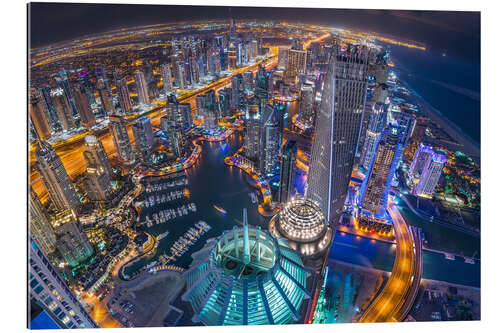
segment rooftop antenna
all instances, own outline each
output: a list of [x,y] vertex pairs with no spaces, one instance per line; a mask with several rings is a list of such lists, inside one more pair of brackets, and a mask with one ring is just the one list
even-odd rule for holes
[[245,207],[243,210],[243,218],[244,238],[243,258],[244,265],[245,264],[249,264],[250,260],[249,238],[248,227],[247,214],[247,210]]

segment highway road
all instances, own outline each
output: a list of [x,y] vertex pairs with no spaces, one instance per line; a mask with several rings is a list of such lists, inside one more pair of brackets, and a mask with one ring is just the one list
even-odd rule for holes
[[416,264],[416,259],[415,244],[413,238],[412,233],[399,212],[397,207],[392,203],[388,203],[388,209],[394,224],[394,230],[396,241],[396,257],[392,272],[386,284],[381,292],[378,296],[369,306],[360,318],[358,322],[393,322],[403,320],[405,315],[403,307],[407,298],[413,298],[409,295],[409,291],[412,286]]

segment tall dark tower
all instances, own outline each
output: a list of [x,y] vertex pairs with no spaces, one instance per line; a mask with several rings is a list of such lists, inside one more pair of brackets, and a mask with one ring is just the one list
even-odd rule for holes
[[349,46],[345,51],[336,46],[330,55],[328,69],[324,83],[321,101],[316,120],[315,133],[307,182],[306,197],[318,203],[328,221],[335,227],[338,223],[342,213],[353,165],[359,131],[366,97],[367,81],[367,66],[369,50],[365,47]]
[[297,145],[295,141],[291,140],[286,143],[281,157],[280,170],[280,183],[278,195],[278,201],[282,203],[286,203],[291,197],[293,193],[295,176],[296,171],[296,167]]

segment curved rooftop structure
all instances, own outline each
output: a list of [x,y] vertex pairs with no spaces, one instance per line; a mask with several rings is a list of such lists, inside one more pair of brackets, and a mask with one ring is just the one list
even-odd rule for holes
[[316,202],[310,199],[298,198],[294,198],[286,203],[282,210],[272,218],[269,227],[273,236],[286,239],[292,248],[304,256],[311,256],[322,253],[329,247],[332,239],[332,231],[326,222],[324,215]]
[[272,237],[270,233],[257,227],[249,227],[246,220],[246,210],[244,210],[244,225],[225,232],[216,240],[200,251],[207,253],[206,258],[186,272],[187,290],[181,298],[191,303],[195,313],[193,320],[209,326],[216,325],[249,325],[284,324],[297,321],[301,318],[298,312],[304,298],[309,297],[309,293],[306,288],[306,273],[301,258],[288,244],[285,240]]

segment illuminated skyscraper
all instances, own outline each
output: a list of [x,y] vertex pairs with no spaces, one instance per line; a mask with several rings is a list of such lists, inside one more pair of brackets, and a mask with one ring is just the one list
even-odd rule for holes
[[414,156],[414,158],[411,164],[409,174],[411,178],[420,178],[426,165],[428,160],[434,152],[432,147],[420,143]]
[[114,103],[104,80],[103,79],[99,79],[96,86],[101,102],[101,106],[105,112],[105,115],[110,114],[115,112]]
[[181,300],[190,302],[195,314],[191,321],[202,323],[207,326],[218,325],[255,325],[284,324],[301,321],[299,310],[304,299],[311,297],[306,285],[307,274],[300,257],[284,239],[276,239],[268,232],[256,227],[249,227],[244,209],[243,227],[235,227],[231,230],[226,231],[216,240],[209,241],[185,274],[187,286]]
[[51,136],[51,131],[47,117],[46,111],[39,94],[35,89],[32,89],[30,95],[29,112],[32,123],[36,133],[39,140],[48,140]]
[[432,198],[435,188],[438,183],[444,167],[446,163],[446,156],[437,152],[433,151],[427,158],[425,163],[422,168],[422,173],[419,180],[417,185],[414,188],[414,194],[425,197]]
[[303,84],[300,91],[300,98],[299,117],[299,121],[303,124],[305,129],[313,126],[314,120],[314,87],[310,84]]
[[103,201],[108,198],[112,191],[111,182],[112,171],[110,162],[101,142],[93,135],[87,135],[85,138],[85,150],[83,153],[87,165],[85,179],[87,192],[91,200],[98,201]]
[[360,204],[363,211],[367,211],[373,216],[382,218],[386,216],[388,193],[397,164],[398,151],[402,149],[401,138],[401,128],[391,125],[388,130],[382,132],[381,137],[376,146],[369,170],[361,186],[359,194],[360,196]]
[[42,251],[46,254],[52,253],[56,247],[56,235],[51,225],[50,218],[45,208],[40,201],[35,191],[29,185],[29,232],[36,241]]
[[89,315],[82,304],[77,299],[57,270],[43,252],[31,234],[28,238],[28,290],[30,299],[35,301],[41,307],[55,320],[60,328],[100,328]]
[[375,103],[371,112],[369,113],[370,115],[366,132],[366,135],[361,153],[360,160],[359,164],[366,170],[368,170],[370,165],[371,160],[376,147],[376,144],[380,137],[380,135],[386,124],[386,119],[387,113],[385,104],[379,103]]
[[112,95],[112,91],[109,84],[109,80],[106,71],[105,66],[101,64],[97,64],[95,67],[95,70],[97,81],[101,81],[102,80],[105,84],[107,92],[108,90],[108,95],[110,96]]
[[161,71],[163,84],[163,88],[165,93],[169,93],[173,92],[172,77],[170,66],[170,63],[165,63],[161,65]]
[[250,160],[255,163],[256,167],[260,166],[261,150],[261,140],[262,124],[261,119],[258,112],[248,112],[245,121],[245,127],[244,146],[243,155]]
[[289,140],[285,145],[281,156],[280,171],[280,183],[278,195],[278,201],[282,203],[286,203],[292,197],[294,189],[294,184],[296,171],[296,167],[297,145],[295,141]]
[[96,103],[95,97],[94,94],[94,88],[90,79],[89,75],[87,71],[83,69],[79,69],[77,75],[79,83],[81,87],[85,92],[89,99],[89,104],[91,105]]
[[148,117],[144,116],[139,118],[133,123],[132,128],[135,142],[136,152],[137,150],[145,161],[149,155],[152,151],[154,142],[152,126],[150,121]]
[[39,141],[36,148],[35,154],[37,161],[35,165],[40,174],[42,180],[52,202],[57,210],[60,211],[68,209],[77,210],[80,204],[80,200],[66,171],[59,157],[49,143],[43,141]]
[[57,236],[57,248],[60,253],[68,264],[73,267],[74,267],[88,259],[94,252],[92,247],[75,214],[70,211],[64,211],[57,214],[53,222]]
[[295,77],[301,74],[306,74],[306,59],[307,55],[306,52],[299,47],[292,47],[288,52],[288,57],[286,69],[286,77]]
[[262,114],[262,125],[261,136],[262,134],[261,142],[262,146],[260,150],[261,151],[260,162],[260,170],[262,174],[269,174],[274,172],[279,163],[279,157],[281,153],[282,139],[282,126],[280,123],[281,120],[279,111],[271,105],[266,105]]
[[148,104],[150,103],[150,99],[148,90],[148,86],[143,72],[138,70],[137,69],[134,73],[135,80],[137,92],[138,92],[139,103],[142,104]]
[[62,88],[58,88],[51,91],[51,97],[57,114],[63,129],[67,131],[71,130],[75,128],[75,124],[73,116],[71,111],[70,106]]
[[287,68],[288,58],[288,53],[291,47],[279,46],[278,51],[278,64],[277,66],[278,70],[284,70]]
[[242,74],[238,74],[232,77],[232,83],[231,87],[232,91],[232,96],[231,100],[232,104],[232,108],[236,108],[240,107],[243,101],[244,93],[244,82]]
[[255,59],[259,53],[258,52],[258,41],[254,39],[250,43],[250,59]]
[[254,87],[253,78],[253,72],[251,71],[246,71],[243,73],[244,89],[249,92],[248,93],[252,92]]
[[84,87],[80,85],[76,85],[73,91],[74,95],[75,103],[80,114],[81,124],[84,128],[88,129],[96,125],[96,121],[90,103],[90,99]]
[[72,113],[73,117],[78,115],[78,110],[75,104],[71,85],[68,77],[66,71],[62,70],[64,71],[59,72],[57,77],[56,75],[55,79],[57,84],[60,88],[62,88],[70,106]]
[[236,48],[234,44],[232,42],[229,46],[227,53],[228,61],[228,69],[231,70],[235,69],[237,66],[237,61]]
[[116,88],[118,99],[121,109],[122,113],[128,114],[132,112],[132,105],[130,100],[130,96],[127,84],[127,79],[125,74],[120,70],[116,70],[114,74]]
[[179,59],[175,62],[174,63],[174,75],[175,81],[179,89],[186,89],[186,84],[187,86],[186,80],[185,69],[183,61]]
[[306,197],[318,203],[329,223],[336,226],[342,213],[354,160],[354,156],[365,102],[367,85],[367,59],[368,51],[365,47],[359,48],[350,45],[345,52],[336,47],[330,56],[327,74],[324,83],[320,105],[316,119],[315,133],[307,182]]
[[113,141],[119,157],[123,162],[127,164],[131,164],[135,162],[135,160],[130,141],[127,130],[126,120],[120,116],[115,115],[111,115],[109,118],[109,126],[113,139]]
[[60,126],[60,121],[51,97],[51,87],[47,84],[43,84],[41,88],[39,89],[40,95],[43,100],[44,106],[46,107],[47,113],[47,119],[52,130],[55,131],[59,130]]

